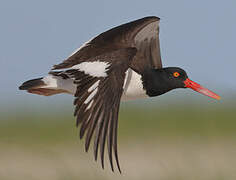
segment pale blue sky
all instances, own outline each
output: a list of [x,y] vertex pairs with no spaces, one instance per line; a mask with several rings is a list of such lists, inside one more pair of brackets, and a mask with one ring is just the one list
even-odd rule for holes
[[38,1],[30,0],[1,0],[0,5],[0,64],[1,68],[0,75],[0,99],[8,100],[16,98],[21,99],[30,97],[16,88],[24,81],[33,78],[41,77],[49,71],[53,64],[59,63],[84,42],[96,35],[115,26],[146,16],[159,16],[161,19],[160,36],[162,57],[164,66],[179,66],[183,68],[187,71],[190,78],[211,89],[221,94],[225,92],[234,92],[236,88],[235,72],[236,62],[236,0],[200,0],[196,1],[184,0],[173,1],[167,0],[149,0],[135,1],[121,0],[117,1],[107,0],[88,0],[84,1],[74,0],[75,1],[43,0]]

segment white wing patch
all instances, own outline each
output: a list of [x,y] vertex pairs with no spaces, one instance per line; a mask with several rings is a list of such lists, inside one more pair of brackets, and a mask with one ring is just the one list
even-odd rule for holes
[[72,66],[71,69],[78,69],[80,71],[84,72],[84,73],[94,77],[106,77],[107,75],[106,71],[109,69],[107,69],[110,65],[110,64],[106,62],[99,61],[95,61],[93,62],[83,62],[79,64]]
[[86,109],[87,111],[92,105],[94,100],[93,99],[96,94],[98,90],[98,87],[100,80],[96,81],[88,90],[88,94],[89,93],[91,92],[91,93],[84,102],[85,104],[89,103]]
[[99,80],[93,84],[88,90],[88,92],[90,92],[97,88],[99,84],[100,80]]
[[132,74],[132,70],[129,68],[125,73],[125,77],[123,87],[124,92],[126,92],[127,89],[129,85],[131,78]]
[[[92,100],[86,108],[86,110],[90,109],[90,108],[92,105],[94,100]],[[89,118],[88,117],[88,119],[89,119]]]
[[96,94],[98,90],[99,89],[95,89],[87,98],[84,102],[86,105],[89,101],[90,103],[91,98],[92,100],[93,98]]

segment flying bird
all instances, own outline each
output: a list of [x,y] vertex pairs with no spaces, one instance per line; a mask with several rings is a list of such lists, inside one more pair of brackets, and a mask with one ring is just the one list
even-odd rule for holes
[[113,162],[115,157],[117,168],[121,172],[118,158],[117,145],[117,134],[119,107],[121,100],[130,100],[140,98],[158,96],[176,88],[190,88],[200,93],[215,99],[221,99],[218,95],[189,79],[185,71],[178,67],[162,67],[159,40],[159,26],[160,18],[152,16],[153,17],[145,17],[116,27],[102,33],[84,44],[60,64],[54,65],[48,75],[44,77],[30,80],[23,83],[19,88],[21,90],[26,90],[30,93],[47,96],[62,93],[68,93],[74,95],[74,99],[76,122],[77,127],[80,127],[80,138],[85,138],[85,150],[88,151],[92,138],[94,142],[93,148],[95,160],[97,160],[99,150],[101,160],[102,168],[104,168],[104,153],[105,145],[107,143],[108,155],[112,171],[114,171]]

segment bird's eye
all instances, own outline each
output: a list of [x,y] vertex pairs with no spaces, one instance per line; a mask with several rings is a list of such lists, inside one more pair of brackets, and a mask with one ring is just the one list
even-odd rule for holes
[[180,76],[179,72],[174,72],[173,75],[175,77],[179,77]]

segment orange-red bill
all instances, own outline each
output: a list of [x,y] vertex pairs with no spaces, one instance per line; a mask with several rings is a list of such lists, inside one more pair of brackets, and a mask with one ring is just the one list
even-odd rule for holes
[[185,87],[193,89],[193,90],[198,92],[202,94],[218,100],[220,100],[221,97],[215,93],[205,88],[193,81],[188,78],[184,81]]

